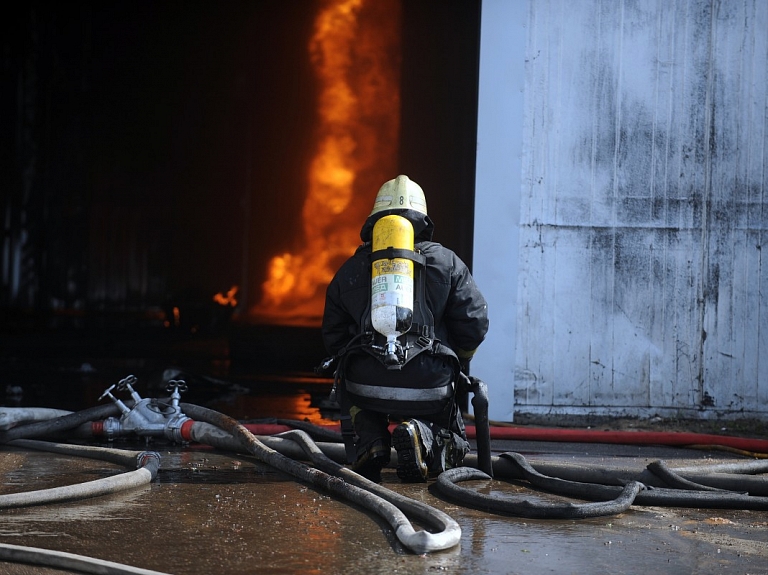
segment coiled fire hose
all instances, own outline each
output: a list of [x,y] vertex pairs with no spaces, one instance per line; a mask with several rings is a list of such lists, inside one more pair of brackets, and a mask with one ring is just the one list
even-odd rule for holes
[[11,442],[11,445],[30,449],[102,460],[132,468],[133,470],[116,475],[78,484],[47,489],[0,495],[0,509],[37,505],[88,498],[115,493],[148,484],[155,479],[160,463],[160,456],[156,452],[140,451],[131,451],[98,447],[72,445],[20,439]]
[[[566,495],[600,503],[574,504],[554,504],[537,502],[523,497],[501,499],[466,488],[458,486],[459,482],[470,480],[490,480],[491,478],[479,470],[465,467],[448,470],[437,478],[437,490],[450,499],[486,511],[531,518],[549,518],[568,519],[609,515],[623,511],[633,504],[648,506],[708,508],[758,510],[768,510],[768,497],[747,494],[749,490],[727,491],[699,485],[684,478],[661,462],[653,462],[645,469],[653,473],[661,472],[655,481],[664,485],[665,479],[676,485],[685,485],[685,489],[672,489],[664,487],[651,487],[636,480],[625,481],[615,478],[611,480],[612,485],[574,481],[547,476],[534,469],[521,454],[505,453],[493,459],[496,478],[525,479],[538,488],[560,495]],[[761,492],[768,488],[768,476],[746,478],[759,485]],[[738,479],[732,474],[729,482],[738,487]],[[707,474],[698,476],[700,482],[706,481]],[[731,465],[730,470],[739,469]],[[615,485],[622,482],[626,485]]]
[[[309,458],[315,466],[326,473],[340,477],[351,485],[361,488],[382,499],[387,504],[384,508],[386,514],[385,518],[394,529],[399,540],[411,550],[424,549],[439,550],[449,548],[457,544],[460,537],[460,529],[457,523],[446,514],[421,502],[406,497],[372,482],[329,458],[304,431],[296,430],[281,433],[279,437],[262,437],[256,439],[270,449],[269,445],[276,445],[278,451],[292,459]],[[196,422],[192,427],[190,433],[193,441],[209,445],[223,450],[236,451],[240,446],[238,440],[214,425],[203,422]],[[403,514],[407,513],[423,523],[435,529],[436,533],[414,530]]]
[[[155,452],[137,451],[55,443],[33,440],[17,439],[10,442],[12,446],[105,461],[134,469],[118,475],[73,485],[33,491],[0,495],[0,509],[47,504],[88,498],[115,493],[149,484],[156,478],[161,456]],[[0,561],[23,563],[96,575],[167,575],[160,572],[65,552],[17,545],[0,544]],[[69,424],[76,426],[80,424],[80,417],[69,419]],[[37,433],[42,426],[37,426],[31,433]],[[57,430],[61,431],[65,428],[58,423]]]
[[[401,543],[413,552],[421,554],[451,548],[459,543],[461,535],[460,527],[452,518],[438,510],[400,495],[369,481],[326,457],[305,432],[297,430],[286,436],[298,443],[320,469],[312,467],[283,455],[265,445],[236,420],[218,412],[198,406],[184,403],[180,406],[186,415],[194,419],[196,423],[191,428],[192,439],[216,447],[226,447],[226,440],[208,428],[200,427],[200,422],[210,424],[236,439],[240,447],[260,461],[301,480],[305,481],[359,505],[379,515],[391,525]],[[411,513],[438,532],[433,533],[426,531],[415,531],[403,512]]]
[[545,519],[572,519],[614,515],[627,510],[633,503],[637,495],[644,486],[638,482],[632,481],[622,488],[611,488],[606,486],[587,484],[579,484],[541,475],[532,468],[520,454],[503,454],[511,456],[524,472],[531,484],[551,492],[558,486],[557,493],[562,494],[570,488],[569,494],[587,498],[585,490],[578,490],[577,487],[588,486],[591,491],[590,495],[598,497],[607,493],[616,499],[594,503],[575,504],[570,502],[559,504],[539,503],[526,498],[501,499],[456,485],[460,481],[484,479],[491,479],[488,475],[479,470],[467,467],[454,468],[443,472],[437,479],[437,487],[440,492],[451,499],[484,510],[508,514],[521,517]]

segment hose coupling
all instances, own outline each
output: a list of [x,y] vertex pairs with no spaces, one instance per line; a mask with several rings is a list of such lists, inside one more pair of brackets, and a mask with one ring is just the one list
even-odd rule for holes
[[137,458],[137,469],[147,466],[151,462],[155,461],[158,467],[159,467],[161,459],[160,454],[154,451],[143,451],[138,453]]
[[180,412],[169,419],[165,426],[164,433],[167,439],[177,443],[185,443],[189,442],[189,435],[187,427],[193,423],[193,420]]

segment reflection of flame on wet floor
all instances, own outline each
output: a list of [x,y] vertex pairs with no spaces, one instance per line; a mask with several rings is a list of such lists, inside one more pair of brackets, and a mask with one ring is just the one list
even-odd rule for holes
[[318,425],[330,425],[336,422],[323,415],[319,406],[313,405],[312,394],[301,391],[289,394],[234,395],[228,396],[219,406],[217,401],[210,402],[211,407],[225,412],[229,415],[240,420],[278,419],[285,419],[305,421]]
[[280,318],[298,317],[318,317],[322,314],[324,290],[340,263],[351,254],[359,243],[359,230],[378,187],[395,172],[397,163],[400,100],[399,95],[400,52],[399,35],[400,8],[398,0],[325,0],[315,20],[314,32],[309,44],[310,58],[319,83],[318,118],[315,128],[316,152],[309,168],[307,193],[302,211],[303,227],[303,247],[298,251],[275,256],[270,262],[261,302],[254,311],[256,315]]

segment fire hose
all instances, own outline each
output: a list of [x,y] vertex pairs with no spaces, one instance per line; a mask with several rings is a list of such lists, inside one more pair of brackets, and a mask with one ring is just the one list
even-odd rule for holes
[[155,452],[122,450],[97,447],[50,443],[32,440],[18,440],[9,443],[14,446],[68,455],[98,459],[136,469],[121,474],[75,485],[25,492],[0,495],[0,509],[36,505],[81,499],[114,493],[148,484],[155,479],[160,463],[160,456]]
[[[136,469],[121,474],[75,485],[25,492],[0,495],[0,509],[47,504],[88,498],[115,493],[149,484],[156,478],[161,457],[155,452],[135,451],[78,445],[60,444],[34,440],[16,439],[10,442],[11,446],[101,460]],[[0,544],[0,561],[23,563],[100,575],[167,575],[160,572],[65,552],[17,545]],[[52,426],[39,425],[31,430],[32,434],[38,433],[43,427],[56,428],[59,432],[66,426],[59,422]],[[80,416],[69,420],[78,426]]]
[[[209,409],[185,403],[180,405],[185,413],[197,421],[191,427],[190,438],[222,444],[209,436],[193,431],[199,422],[207,423],[225,431],[237,440],[241,447],[260,461],[291,475],[351,501],[381,516],[391,525],[401,543],[417,554],[451,548],[459,543],[461,532],[457,523],[447,515],[438,510],[396,494],[362,477],[325,457],[306,433],[298,430],[290,432],[290,438],[296,441],[314,461],[328,471],[312,467],[285,456],[266,446],[234,419]],[[403,508],[439,531],[435,533],[424,531],[416,532],[401,511]]]
[[[768,510],[768,481],[765,477],[750,475],[767,472],[768,462],[751,462],[710,467],[704,472],[699,468],[670,469],[663,461],[654,462],[640,470],[543,463],[530,464],[521,454],[511,453],[490,457],[490,433],[478,436],[478,455],[467,455],[464,467],[445,471],[437,480],[436,489],[448,499],[489,511],[525,517],[556,518],[579,518],[616,514],[634,505],[729,508]],[[460,530],[456,522],[440,511],[401,496],[363,478],[338,463],[344,461],[343,446],[335,443],[314,443],[306,433],[337,441],[339,435],[309,424],[278,420],[279,424],[303,428],[277,437],[256,437],[244,426],[230,417],[195,405],[179,403],[179,381],[170,400],[141,400],[125,379],[126,385],[134,397],[133,410],[110,395],[116,405],[100,406],[47,421],[23,425],[0,433],[0,444],[21,437],[40,437],[60,434],[68,430],[84,431],[89,421],[122,412],[121,422],[92,424],[90,430],[110,433],[139,431],[139,423],[148,422],[154,434],[159,430],[172,440],[196,441],[224,449],[247,452],[264,463],[376,512],[390,524],[403,544],[416,553],[449,548],[459,542]],[[522,497],[500,499],[479,493],[457,484],[470,480],[490,480],[494,476],[499,479],[524,480],[536,488],[592,502],[587,503],[544,504]],[[403,513],[409,513],[438,532],[414,531]],[[483,389],[476,385],[475,395],[480,399],[475,411],[483,412]],[[311,460],[314,467],[301,462]]]
[[100,575],[167,575],[161,572],[129,566],[112,562],[75,554],[39,548],[6,544],[0,544],[0,560],[10,562],[31,564],[58,569],[64,569],[80,573]]
[[[190,434],[188,438],[217,447],[250,453],[260,461],[288,474],[346,499],[379,515],[391,525],[397,537],[406,548],[419,554],[452,548],[459,543],[461,531],[457,523],[446,514],[425,504],[407,498],[369,481],[326,457],[306,433],[299,431],[290,432],[289,437],[326,472],[289,458],[266,446],[235,420],[223,414],[191,404],[182,404],[183,411],[199,421],[188,420],[183,432]],[[27,434],[38,437],[61,433],[67,430],[81,427],[94,412],[102,416],[115,411],[103,409],[92,409],[51,420],[20,426],[0,435],[0,442],[25,447],[48,450],[76,455],[97,456],[122,462],[120,451],[55,444],[17,439]],[[9,495],[9,506],[31,505],[104,494],[108,491],[89,484],[80,485],[38,492]],[[435,533],[424,530],[416,531],[404,514],[409,513],[433,529]],[[224,436],[211,432],[211,426],[224,432]],[[103,484],[116,482],[111,477],[99,481]],[[135,452],[128,452],[127,458],[136,456]]]

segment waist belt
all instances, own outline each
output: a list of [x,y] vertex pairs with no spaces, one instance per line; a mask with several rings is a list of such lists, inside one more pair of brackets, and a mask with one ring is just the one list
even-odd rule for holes
[[389,387],[356,383],[347,379],[346,382],[346,388],[347,392],[363,397],[374,399],[396,401],[437,401],[450,398],[453,392],[451,384],[433,388],[419,389],[413,388]]

